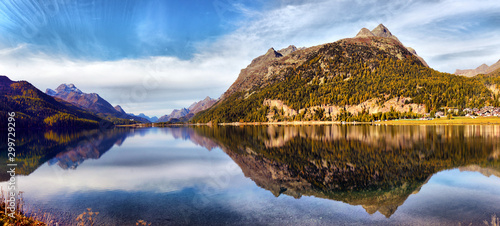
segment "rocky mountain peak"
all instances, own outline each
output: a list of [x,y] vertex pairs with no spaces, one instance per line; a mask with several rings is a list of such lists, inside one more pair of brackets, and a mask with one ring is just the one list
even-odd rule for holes
[[298,48],[297,47],[293,45],[289,45],[287,48],[283,48],[283,49],[276,51],[279,53],[284,56],[285,56],[298,50]]
[[483,64],[479,66],[475,69],[481,71],[486,71],[487,70],[489,66],[487,64]]
[[217,100],[215,99],[213,99],[207,96],[205,99],[198,102],[195,102],[188,108],[189,112],[195,114],[203,110],[205,110],[211,107],[211,106],[217,102]]
[[49,88],[47,88],[45,93],[50,96],[53,96],[57,94],[57,92]]
[[203,100],[203,101],[207,101],[214,100],[208,96],[204,99]]
[[379,24],[378,26],[371,31],[371,34],[372,32],[374,36],[378,37],[391,38],[400,42],[399,39],[390,32],[389,29],[382,24]]
[[147,122],[141,118],[137,117],[132,117],[126,114],[124,110],[118,105],[114,107],[108,102],[96,93],[84,93],[73,84],[61,84],[54,90],[50,89],[46,89],[46,94],[63,100],[70,103],[89,111],[94,113],[101,114],[101,113],[107,116],[125,119],[135,119],[133,120]]
[[192,104],[187,108],[177,109],[173,110],[170,114],[166,115],[163,116],[158,119],[157,118],[157,122],[167,122],[171,120],[175,121],[176,120],[187,120],[191,119],[194,115],[201,111],[205,110],[213,106],[219,99],[213,99],[208,96],[204,99],[199,101]]
[[370,32],[376,36],[379,37],[391,37],[393,36],[391,32],[389,31],[387,27],[386,27],[382,24],[380,24]]
[[366,28],[362,28],[355,37],[366,37],[375,36],[371,31]]
[[127,114],[126,113],[122,108],[120,105],[117,105],[113,108],[118,112],[123,114]]
[[69,93],[73,92],[79,94],[83,94],[83,92],[77,88],[74,84],[61,84],[61,85],[57,87],[55,91],[58,93],[64,92]]
[[408,51],[415,55],[417,55],[417,52],[415,51],[416,50],[411,47],[406,47]]
[[[392,39],[396,41],[400,44],[403,45],[396,36],[391,33],[388,28],[383,25],[384,24],[379,24],[377,27],[370,31],[366,28],[362,28],[355,37],[356,38],[378,37],[383,38],[387,38]],[[428,65],[422,57],[418,56],[416,52],[413,48],[407,47],[405,47],[406,49],[420,60],[424,66],[429,67]]]
[[275,50],[275,49],[271,47],[266,53],[265,56],[270,56],[275,58],[282,57],[283,55]]

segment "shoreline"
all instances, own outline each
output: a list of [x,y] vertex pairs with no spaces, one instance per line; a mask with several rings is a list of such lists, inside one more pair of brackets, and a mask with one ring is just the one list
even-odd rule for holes
[[[387,121],[365,122],[351,122],[329,121],[300,121],[268,122],[240,122],[222,123],[218,123],[218,126],[252,126],[267,125],[265,126],[274,125],[327,125],[377,125],[500,125],[500,117],[493,116],[489,117],[482,117],[472,118],[463,116],[461,117],[455,117],[451,119],[441,118],[430,120],[408,119],[391,120]],[[152,127],[186,126],[215,126],[210,123],[185,123],[167,124],[159,126],[154,126],[155,122],[150,125],[144,124],[120,125],[116,127],[131,127],[135,128]]]

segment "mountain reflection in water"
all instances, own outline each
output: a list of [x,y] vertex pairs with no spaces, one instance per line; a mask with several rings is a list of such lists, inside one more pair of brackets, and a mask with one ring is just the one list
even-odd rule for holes
[[[443,170],[459,167],[463,170],[471,170],[481,172],[486,175],[500,175],[500,165],[498,159],[500,151],[500,127],[495,126],[334,126],[281,126],[259,127],[202,127],[186,128],[211,139],[240,166],[246,177],[250,178],[259,186],[270,191],[276,196],[283,194],[299,198],[304,195],[341,201],[353,205],[361,205],[370,214],[378,211],[389,218],[405,201],[409,195],[417,193],[433,174]],[[199,140],[193,139],[194,143],[202,145]]]
[[[500,126],[408,126],[332,125],[330,126],[254,126],[236,127],[232,126],[218,127],[171,127],[158,129],[163,133],[170,135],[176,139],[188,140],[209,150],[220,148],[240,167],[245,176],[251,179],[256,185],[269,191],[277,197],[282,194],[294,197],[309,196],[340,201],[353,205],[360,205],[370,214],[379,212],[389,218],[411,195],[419,192],[433,174],[444,170],[457,168],[461,171],[477,171],[486,176],[500,176]],[[89,159],[98,159],[115,145],[120,146],[129,137],[137,135],[144,136],[150,129],[131,129],[120,128],[106,131],[65,132],[55,131],[45,131],[21,139],[19,150],[20,171],[27,176],[46,161],[50,165],[56,165],[65,170],[77,170],[81,163]]]
[[[16,169],[18,175],[29,175],[46,162],[52,165],[56,164],[65,169],[74,169],[86,159],[97,159],[110,149],[115,144],[119,145],[128,137],[140,132],[125,128],[117,128],[103,131],[97,130],[85,130],[81,131],[65,130],[21,130],[17,132],[16,149],[16,162],[18,165]],[[9,177],[2,168],[2,172],[0,175],[0,181],[7,181]],[[0,161],[7,162],[6,156],[2,155]],[[6,140],[1,139],[0,143],[6,143]],[[0,166],[5,168],[5,165]]]

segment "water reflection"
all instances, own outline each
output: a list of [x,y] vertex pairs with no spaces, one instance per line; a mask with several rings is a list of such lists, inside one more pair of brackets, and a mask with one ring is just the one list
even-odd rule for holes
[[[97,159],[112,147],[115,143],[119,145],[129,135],[134,135],[134,130],[123,128],[117,128],[115,129],[102,131],[98,130],[82,130],[78,131],[70,130],[22,130],[16,131],[17,135],[16,144],[16,162],[18,165],[16,169],[18,175],[29,175],[46,162],[52,165],[56,164],[65,169],[74,169],[86,159]],[[9,179],[9,175],[5,174],[6,170],[3,169],[7,165],[1,164],[2,172],[0,175],[0,181],[5,181]],[[7,162],[6,155],[0,155],[0,162]],[[0,142],[1,146],[6,145],[6,140],[2,139]]]
[[[44,200],[57,213],[65,210],[58,207],[60,202],[72,207],[70,220],[74,218],[81,206],[73,203],[87,202],[86,207],[98,208],[110,218],[114,218],[118,201],[140,194],[150,197],[149,205],[158,205],[157,210],[147,210],[155,216],[163,216],[157,211],[168,209],[173,215],[180,214],[166,204],[153,203],[176,192],[175,198],[178,205],[184,205],[186,209],[201,208],[198,202],[200,194],[207,210],[224,210],[228,208],[236,195],[254,194],[253,200],[263,196],[262,192],[269,194],[273,200],[262,199],[266,203],[284,200],[272,197],[270,193],[281,198],[289,196],[304,201],[303,196],[310,196],[347,203],[353,206],[362,206],[367,213],[372,214],[378,212],[391,219],[398,218],[396,212],[414,194],[425,191],[431,177],[440,171],[459,168],[445,175],[455,175],[465,171],[478,172],[489,177],[500,177],[500,126],[405,126],[334,125],[330,126],[257,126],[235,127],[180,127],[137,129],[115,129],[107,131],[48,131],[27,133],[18,144],[20,168],[23,175],[31,175],[20,179],[20,187],[35,201]],[[284,202],[276,205],[283,208],[293,209],[292,204]],[[485,204],[470,208],[486,210],[491,206]],[[253,184],[266,190],[258,193],[252,190]],[[490,199],[498,200],[498,194],[494,192]],[[200,222],[207,220],[200,211]],[[481,222],[487,217],[474,215]],[[108,202],[101,202],[104,193]],[[230,197],[215,196],[227,193]],[[254,213],[260,213],[258,208],[253,208]],[[138,197],[135,204],[143,202]],[[241,208],[236,205],[232,209]],[[126,222],[131,219],[121,219]]]
[[88,159],[98,159],[115,145],[120,146],[129,135],[133,134],[133,131],[126,129],[113,129],[115,130],[110,130],[87,137],[75,145],[68,146],[65,151],[59,153],[53,158],[49,161],[49,165],[57,165],[64,169],[76,169],[76,167]]
[[458,167],[462,170],[477,171],[487,175],[500,175],[500,165],[498,159],[500,130],[499,126],[339,126],[333,126],[223,127],[214,128],[202,127],[193,128],[194,132],[211,138],[240,166],[246,177],[250,178],[259,186],[270,191],[276,196],[283,194],[299,198],[304,195],[341,201],[353,205],[362,205],[369,214],[378,211],[387,217],[391,216],[405,201],[410,195],[418,192],[434,173],[444,170]]

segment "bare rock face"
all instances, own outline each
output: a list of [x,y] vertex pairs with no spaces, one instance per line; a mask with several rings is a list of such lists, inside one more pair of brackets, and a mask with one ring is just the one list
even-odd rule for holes
[[275,50],[274,48],[270,48],[265,55],[264,59],[272,59],[282,57],[283,55]]
[[291,45],[286,48],[279,50],[278,49],[278,53],[279,53],[283,56],[289,55],[289,54],[294,52],[298,50],[298,48],[293,45]]
[[[397,37],[390,32],[389,29],[382,24],[380,24],[370,32],[367,28],[362,28],[355,37],[356,38],[371,37],[375,37],[390,38],[395,40],[402,45],[402,44]],[[409,47],[404,47],[410,52],[421,61],[424,66],[429,67],[428,65],[422,57],[418,56],[416,52],[413,48]]]
[[454,74],[468,77],[472,77],[479,74],[487,74],[492,72],[500,68],[500,60],[490,66],[486,65],[488,64],[483,64],[479,66],[475,69],[467,69],[463,70],[457,69]]
[[121,113],[126,114],[126,113],[122,108],[120,105],[116,105],[114,108],[117,112]]
[[366,28],[362,28],[355,37],[370,37],[375,36],[371,31]]
[[[410,110],[415,113],[421,114],[425,114],[425,105],[421,104],[406,104],[406,101],[410,101],[412,98],[399,97],[401,98],[393,98],[388,100],[381,104],[378,104],[379,99],[372,99],[356,105],[336,106],[338,105],[326,105],[312,106],[308,108],[302,108],[297,111],[291,108],[285,104],[281,100],[277,100],[265,99],[263,103],[264,106],[268,106],[271,108],[276,108],[282,110],[285,116],[294,116],[301,113],[306,112],[311,112],[317,109],[323,109],[327,117],[334,117],[339,114],[341,110],[345,110],[349,112],[354,115],[366,109],[369,113],[390,112],[391,108],[396,111],[405,112],[409,112]],[[272,117],[273,117],[274,113],[270,113],[266,116],[270,122],[274,121]]]
[[188,108],[189,112],[195,114],[199,112],[207,109],[217,102],[217,99],[213,99],[207,96],[205,99],[194,103]]
[[417,53],[414,49],[410,47],[406,47],[408,50],[409,51],[415,56],[427,67],[429,67],[425,60],[417,54]]
[[476,68],[476,70],[481,71],[487,72],[486,71],[488,70],[489,66],[485,64],[484,64],[480,65],[480,66]]
[[398,41],[399,41],[397,37],[393,35],[392,34],[388,29],[388,28],[383,25],[384,24],[380,24],[370,32],[376,35],[374,36],[388,38],[392,38]]

